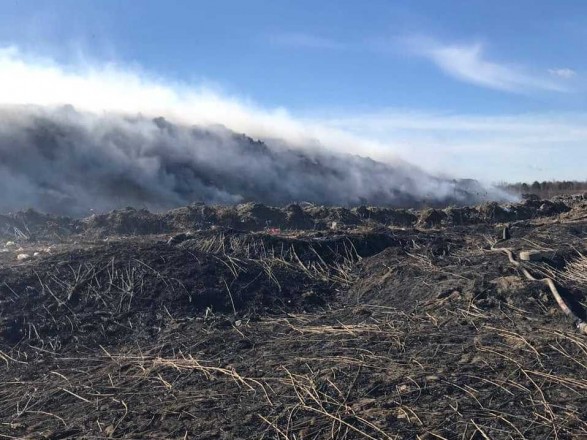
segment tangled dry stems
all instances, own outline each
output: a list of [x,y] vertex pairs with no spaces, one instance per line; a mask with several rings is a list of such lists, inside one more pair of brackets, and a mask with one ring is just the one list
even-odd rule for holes
[[[76,426],[80,414],[65,410],[69,401],[88,411],[110,408],[95,420],[98,434],[113,436],[128,429],[125,420],[136,416],[143,398],[160,411],[186,411],[198,402],[226,402],[235,399],[253,402],[259,418],[278,439],[337,438],[389,439],[394,438],[453,438],[457,432],[469,438],[475,434],[492,438],[511,438],[531,439],[546,435],[555,438],[578,438],[587,435],[587,421],[584,407],[587,384],[586,341],[577,334],[542,327],[529,335],[520,327],[495,327],[493,317],[472,308],[462,315],[479,329],[468,362],[475,362],[476,367],[453,374],[448,370],[439,372],[437,357],[441,349],[450,352],[451,342],[466,341],[470,336],[457,334],[458,329],[443,327],[441,315],[436,320],[384,310],[378,316],[378,322],[348,324],[318,324],[302,315],[263,321],[261,327],[249,323],[239,329],[246,339],[257,335],[276,348],[271,353],[296,349],[309,353],[331,340],[336,348],[315,357],[301,355],[274,363],[266,358],[272,366],[270,376],[244,374],[242,368],[252,371],[245,360],[237,365],[225,365],[188,353],[180,340],[175,342],[175,355],[156,353],[162,348],[144,347],[139,352],[113,353],[104,348],[102,357],[56,357],[49,373],[32,381],[19,379],[4,383],[0,395],[0,412],[11,415],[9,422],[16,427],[23,420],[36,420],[37,426]],[[3,354],[8,369],[26,368],[31,359]],[[57,397],[64,406],[62,410],[44,411],[46,403]],[[368,348],[360,348],[360,340],[370,341]],[[372,391],[382,386],[386,390],[383,395]]]
[[[216,329],[213,323],[174,319],[170,312],[156,343],[137,342],[113,349],[104,346],[97,355],[81,345],[76,353],[65,354],[31,324],[26,341],[11,350],[0,351],[0,359],[7,372],[0,391],[1,435],[16,437],[15,432],[65,432],[67,436],[143,438],[157,434],[175,438],[215,437],[219,423],[241,430],[243,438],[260,434],[250,427],[264,425],[263,438],[290,439],[488,438],[492,439],[587,438],[587,343],[584,337],[554,324],[546,326],[522,308],[509,303],[490,310],[472,298],[456,300],[441,296],[409,313],[377,304],[364,304],[354,309],[333,310],[323,316],[291,313]],[[286,268],[338,286],[353,283],[358,259],[351,248],[338,259],[326,261],[319,253],[312,259],[298,255],[294,248],[263,248],[264,244],[237,238],[227,246],[227,238],[214,238],[200,245],[214,254],[234,278],[241,276],[251,262],[263,268],[263,273],[279,288],[278,268]],[[158,275],[140,260],[121,265],[112,263],[102,266],[72,266],[67,277],[39,278],[43,289],[63,310],[78,295],[90,295],[116,313],[131,310],[134,296],[140,296],[145,274]],[[453,279],[474,278],[467,261],[483,256],[482,247],[456,252],[443,263],[414,246],[408,261],[423,274],[432,273]],[[164,279],[168,290],[183,289],[174,279]],[[580,264],[566,266],[567,275],[580,273]],[[239,408],[244,405],[253,418],[247,422]],[[463,266],[458,278],[454,276],[459,264]],[[80,324],[72,314],[72,326]],[[395,277],[393,270],[384,276]]]

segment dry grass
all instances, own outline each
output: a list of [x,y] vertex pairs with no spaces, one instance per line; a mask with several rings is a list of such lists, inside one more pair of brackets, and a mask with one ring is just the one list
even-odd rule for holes
[[[47,372],[32,379],[19,378],[3,382],[0,392],[0,412],[6,416],[0,433],[11,435],[26,424],[41,429],[76,429],[91,413],[94,437],[140,438],[167,428],[167,437],[199,437],[190,424],[193,420],[209,429],[232,418],[230,414],[245,406],[266,429],[263,438],[296,439],[488,438],[492,439],[581,438],[587,435],[585,400],[587,393],[587,341],[577,334],[548,328],[529,329],[511,324],[519,318],[497,322],[492,315],[472,306],[454,312],[477,327],[464,333],[457,320],[441,315],[409,315],[381,307],[367,322],[319,322],[301,314],[249,323],[221,334],[204,329],[168,333],[156,346],[142,346],[123,353],[102,348],[99,356],[55,356]],[[256,341],[260,349],[241,353],[230,364],[220,360],[225,350],[222,342],[234,339]],[[36,365],[32,354],[2,353],[6,369],[23,371]],[[145,402],[151,414],[167,414],[166,419],[185,421],[167,427],[144,425],[139,430],[135,425],[145,411]],[[38,356],[46,356],[46,351],[38,349]]]
[[561,279],[575,283],[583,287],[587,287],[587,256],[583,255],[582,253],[578,253],[578,257],[568,262],[563,270],[556,271],[556,275]]
[[329,248],[331,262],[327,262],[311,243],[307,245],[307,249],[312,258],[300,258],[293,243],[287,246],[282,243],[278,246],[267,246],[262,235],[227,235],[220,233],[192,240],[191,246],[203,252],[208,252],[218,255],[227,266],[231,268],[233,275],[237,276],[239,272],[239,260],[244,259],[252,261],[261,266],[269,278],[281,289],[281,285],[274,274],[275,268],[279,267],[303,272],[312,279],[324,282],[338,283],[344,286],[350,285],[354,280],[353,270],[356,263],[362,259],[350,241],[346,241],[341,247]]

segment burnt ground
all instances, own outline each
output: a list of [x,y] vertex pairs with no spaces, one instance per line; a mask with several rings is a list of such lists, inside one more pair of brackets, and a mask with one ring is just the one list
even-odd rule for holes
[[587,439],[587,339],[560,310],[546,285],[526,280],[503,253],[489,251],[508,224],[512,238],[495,246],[541,251],[542,261],[524,264],[533,274],[552,277],[577,315],[585,318],[587,202],[579,196],[549,201],[529,201],[516,205],[417,211],[364,207],[353,209],[293,205],[281,209],[252,204],[233,207],[194,205],[162,214],[129,209],[80,220],[47,216],[31,211],[0,217],[0,437],[42,439],[90,438],[267,439]]

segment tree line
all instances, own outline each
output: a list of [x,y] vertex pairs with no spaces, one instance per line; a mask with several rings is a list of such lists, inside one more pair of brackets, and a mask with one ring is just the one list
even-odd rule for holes
[[522,195],[525,194],[535,194],[543,198],[549,198],[557,195],[572,194],[587,192],[587,181],[535,181],[532,183],[526,183],[522,182],[514,183],[504,183],[497,185],[501,188],[509,192]]

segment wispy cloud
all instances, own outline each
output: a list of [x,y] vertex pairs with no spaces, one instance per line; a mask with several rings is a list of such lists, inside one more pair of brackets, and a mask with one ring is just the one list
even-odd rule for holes
[[345,48],[344,44],[335,40],[316,35],[304,33],[282,33],[284,34],[272,35],[269,39],[275,44],[297,48],[321,49],[326,50],[340,50]]
[[576,71],[573,70],[569,68],[557,68],[555,69],[549,69],[548,72],[552,75],[561,78],[566,79],[570,79],[576,76]]
[[415,163],[432,172],[442,173],[447,171],[460,176],[471,176],[488,181],[496,181],[568,179],[584,179],[584,171],[579,164],[587,160],[587,150],[583,147],[587,141],[587,113],[549,113],[498,115],[443,114],[404,110],[326,118],[321,125],[340,130],[393,148],[394,152],[407,161]]
[[431,39],[417,38],[407,40],[407,45],[412,53],[427,58],[447,74],[459,80],[487,88],[517,93],[526,93],[534,91],[547,91],[563,92],[567,89],[558,82],[538,73],[534,73],[516,64],[503,63],[490,60],[486,55],[484,47],[481,43],[463,44],[446,44]]

